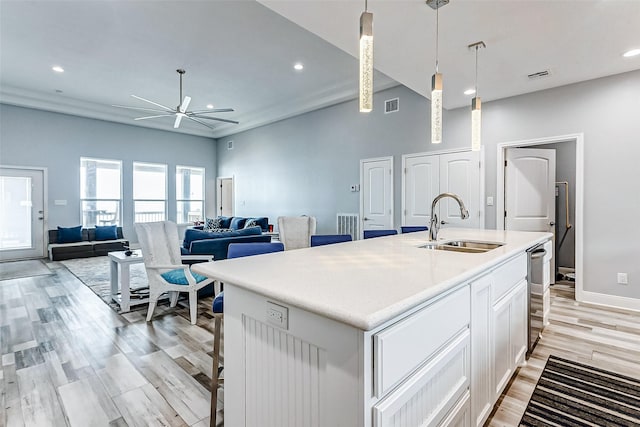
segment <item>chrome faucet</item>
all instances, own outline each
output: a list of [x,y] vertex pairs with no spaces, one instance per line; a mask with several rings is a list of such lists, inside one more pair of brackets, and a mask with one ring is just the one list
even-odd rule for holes
[[437,240],[437,237],[440,226],[437,215],[435,213],[435,208],[438,201],[443,198],[448,197],[452,198],[458,202],[462,219],[467,219],[469,216],[468,210],[466,208],[462,200],[458,195],[451,193],[442,193],[437,196],[434,199],[431,206],[431,217],[429,231],[429,240],[433,241]]

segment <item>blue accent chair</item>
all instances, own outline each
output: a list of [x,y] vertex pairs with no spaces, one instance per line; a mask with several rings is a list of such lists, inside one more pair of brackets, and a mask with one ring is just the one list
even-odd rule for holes
[[284,245],[280,242],[275,242],[273,243],[231,243],[228,247],[227,259],[243,257],[270,253],[284,251]]
[[410,233],[423,231],[427,231],[429,227],[425,226],[402,226],[401,229],[401,233],[405,234],[406,233]]
[[397,230],[393,229],[377,229],[373,230],[365,230],[364,233],[364,239],[374,238],[379,237],[393,235],[398,235]]
[[335,235],[311,235],[311,247],[326,245],[332,244],[352,241],[351,235],[347,234],[339,234]]

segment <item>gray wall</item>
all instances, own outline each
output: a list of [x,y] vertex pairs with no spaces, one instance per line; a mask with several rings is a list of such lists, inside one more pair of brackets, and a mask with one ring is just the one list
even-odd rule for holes
[[[401,154],[429,151],[430,126],[428,100],[401,85],[375,94],[373,113],[359,114],[357,101],[351,101],[220,139],[218,145],[218,171],[220,176],[235,176],[235,214],[242,216],[267,216],[274,225],[278,216],[307,214],[317,217],[317,233],[335,233],[336,212],[359,213],[359,193],[350,191],[350,184],[359,184],[359,160],[394,155],[395,228],[401,226]],[[383,114],[384,100],[399,97],[399,111],[391,114]],[[235,142],[232,150],[227,149],[228,140]]]
[[[640,119],[640,70],[627,73],[483,104],[483,141],[486,151],[486,196],[496,196],[496,143],[580,133],[584,133],[584,290],[640,299],[640,228],[636,217],[640,209]],[[467,108],[449,111],[445,123],[449,138],[468,138],[470,131]],[[495,228],[495,207],[487,207],[486,225],[490,228]],[[616,272],[629,273],[629,285],[619,285],[616,282]]]
[[[175,193],[175,165],[184,165],[206,168],[206,181],[207,212],[215,212],[216,147],[214,139],[193,136],[43,111],[0,104],[0,164],[19,166],[48,167],[48,228],[77,225],[81,223],[79,196],[79,173],[80,157],[90,157],[123,160],[123,234],[132,241],[137,242],[133,229],[132,170],[134,161],[156,162],[168,165],[168,219],[176,220]],[[54,206],[54,200],[67,200],[67,206]]]

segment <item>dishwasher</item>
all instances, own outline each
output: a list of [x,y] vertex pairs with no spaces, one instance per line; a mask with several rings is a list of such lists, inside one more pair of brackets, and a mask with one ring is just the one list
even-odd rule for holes
[[543,277],[544,262],[544,258],[547,253],[544,242],[527,250],[527,313],[528,345],[526,357],[528,359],[539,338],[544,325],[543,318],[543,295],[533,292],[534,282],[534,277],[539,278]]

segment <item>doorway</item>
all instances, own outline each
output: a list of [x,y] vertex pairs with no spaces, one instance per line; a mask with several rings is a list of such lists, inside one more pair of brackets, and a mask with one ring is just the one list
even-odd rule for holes
[[217,201],[216,206],[216,215],[231,217],[234,215],[234,177],[219,177],[217,180],[217,188],[216,197]]
[[41,258],[45,256],[45,234],[46,220],[44,208],[46,169],[40,168],[22,168],[6,166],[1,166],[0,174],[0,261],[8,261],[35,258]]
[[[583,244],[584,228],[583,224],[584,164],[584,139],[583,134],[572,134],[553,137],[501,143],[497,144],[497,170],[496,177],[497,183],[496,206],[496,229],[505,229],[505,172],[505,160],[507,156],[507,151],[516,147],[539,148],[563,147],[567,143],[573,143],[575,147],[571,166],[575,167],[575,192],[574,217],[572,226],[575,231],[575,247],[574,251],[575,267],[575,293],[577,301],[584,301],[583,288],[584,284],[583,273]],[[558,190],[560,196],[563,189]],[[558,260],[557,254],[553,255]],[[560,230],[564,232],[561,225]]]
[[362,223],[362,234],[364,230],[387,229],[391,229],[394,227],[393,214],[393,157],[388,157],[360,160],[360,181],[361,185],[360,202],[360,216]]

